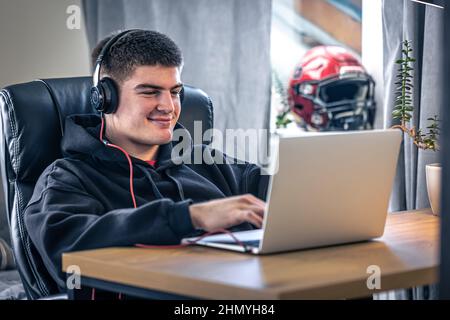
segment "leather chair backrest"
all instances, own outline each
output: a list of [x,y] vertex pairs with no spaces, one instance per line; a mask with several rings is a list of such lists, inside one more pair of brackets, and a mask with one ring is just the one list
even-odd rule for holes
[[[6,207],[16,263],[28,297],[34,299],[50,295],[58,292],[55,284],[38,256],[36,249],[33,245],[25,228],[23,216],[25,208],[32,194],[36,181],[45,168],[61,156],[60,142],[63,134],[64,120],[67,116],[74,114],[86,114],[95,112],[90,104],[89,94],[92,83],[92,77],[78,77],[57,79],[37,80],[26,83],[8,86],[0,92],[1,124],[3,136],[0,142],[1,168]],[[201,90],[186,85],[179,122],[193,135],[194,121],[201,121],[203,132],[213,127],[213,107],[210,98]]]

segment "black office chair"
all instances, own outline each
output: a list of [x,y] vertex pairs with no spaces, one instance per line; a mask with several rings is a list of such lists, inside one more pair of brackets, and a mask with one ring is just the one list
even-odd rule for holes
[[[64,119],[72,114],[94,113],[89,101],[89,91],[92,84],[92,77],[79,77],[58,79],[38,80],[27,83],[8,86],[0,92],[1,122],[3,137],[0,141],[1,167],[2,179],[14,253],[17,267],[21,277],[27,295],[29,299],[43,298],[58,293],[57,286],[47,271],[36,249],[31,241],[24,224],[24,210],[32,194],[36,181],[46,167],[61,156],[60,142],[63,134]],[[211,100],[202,90],[186,86],[181,115],[179,120],[193,136],[194,121],[202,121],[202,128],[203,132],[213,127],[213,108]],[[211,141],[204,141],[207,145]]]

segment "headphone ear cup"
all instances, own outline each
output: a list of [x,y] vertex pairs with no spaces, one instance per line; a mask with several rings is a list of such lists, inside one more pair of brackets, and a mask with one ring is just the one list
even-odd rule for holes
[[116,112],[118,106],[119,100],[118,93],[118,89],[113,79],[109,78],[110,77],[106,77],[101,79],[99,83],[99,87],[101,87],[103,92],[103,100],[104,98],[103,105],[103,113],[108,114]]
[[103,112],[104,102],[103,94],[102,91],[101,87],[95,86],[94,85],[91,89],[90,94],[90,101],[93,108],[99,112]]

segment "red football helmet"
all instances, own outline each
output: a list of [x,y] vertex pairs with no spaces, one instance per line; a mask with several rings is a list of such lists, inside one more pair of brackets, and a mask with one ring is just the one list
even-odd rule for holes
[[317,46],[307,52],[300,63],[296,68],[289,82],[288,95],[289,105],[293,113],[299,117],[299,124],[306,129],[322,131],[333,130],[352,130],[369,129],[373,127],[375,112],[374,89],[375,84],[372,78],[353,54],[344,48],[336,46]]

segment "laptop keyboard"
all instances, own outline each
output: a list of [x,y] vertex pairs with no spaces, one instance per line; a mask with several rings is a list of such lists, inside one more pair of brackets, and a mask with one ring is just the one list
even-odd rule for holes
[[260,240],[252,240],[250,241],[243,241],[241,242],[247,246],[254,247],[259,247],[260,243]]
[[[260,241],[261,240],[249,240],[247,241],[242,241],[240,242],[246,246],[251,247],[259,247]],[[237,242],[233,240],[231,241],[213,241],[217,243],[232,244],[237,244]]]

